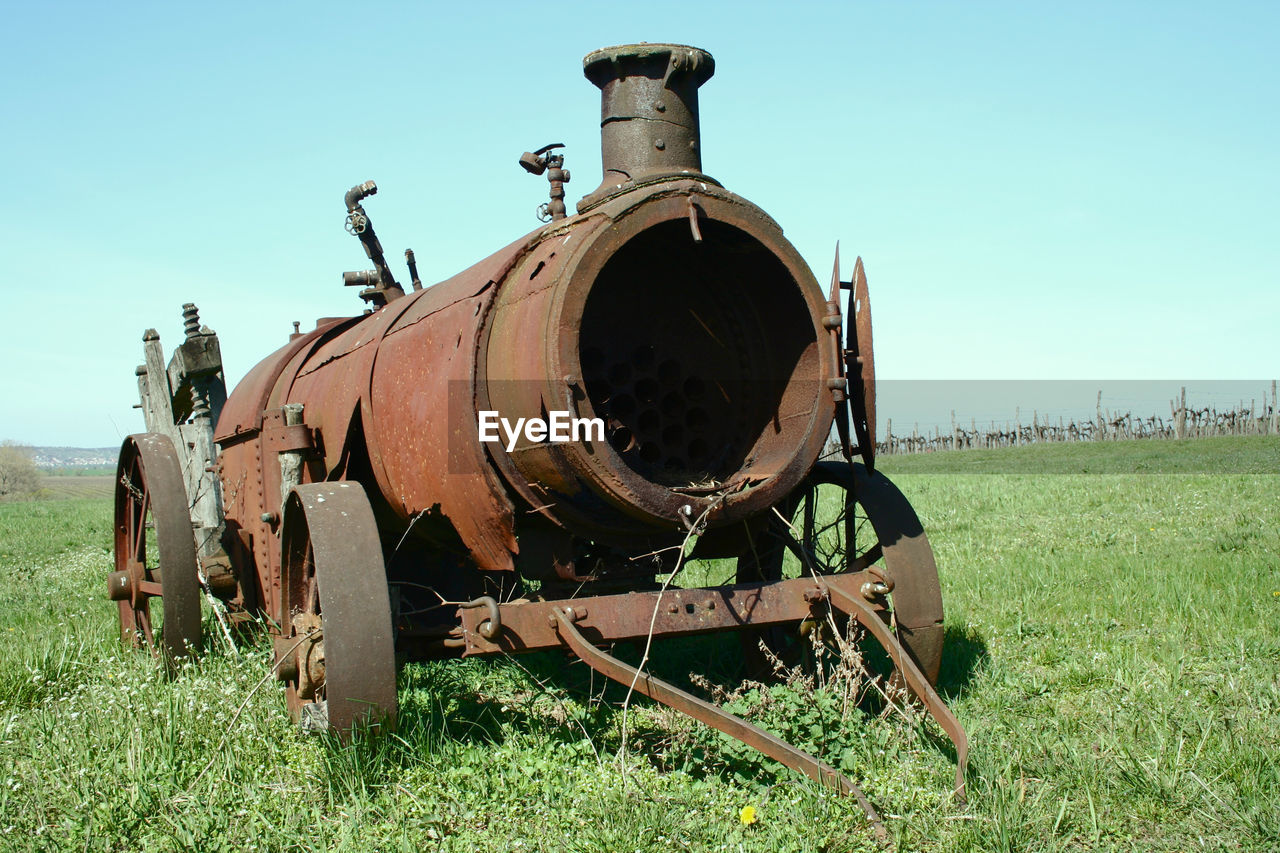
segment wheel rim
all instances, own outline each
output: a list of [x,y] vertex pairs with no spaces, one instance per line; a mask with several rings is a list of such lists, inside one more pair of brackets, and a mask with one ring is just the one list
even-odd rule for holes
[[[941,659],[943,612],[936,565],[926,536],[915,513],[899,490],[880,473],[868,474],[863,465],[832,462],[817,465],[806,480],[772,515],[752,554],[738,559],[738,582],[767,581],[815,574],[832,574],[876,567],[892,590],[882,615],[892,621],[899,639],[931,682],[936,682]],[[804,644],[794,625],[743,633],[744,654],[753,676],[769,672],[768,659],[771,654],[790,667],[800,663]]]
[[357,724],[393,726],[396,713],[396,674],[389,598],[378,531],[365,492],[356,483],[320,483],[296,487],[286,502],[282,532],[282,600],[279,635],[275,638],[277,675],[284,683],[288,708],[294,719],[308,728],[328,728],[345,735]]
[[[108,578],[109,595],[118,603],[122,643],[131,648],[147,648],[168,664],[201,649],[201,616],[195,544],[180,466],[173,444],[167,437],[154,433],[127,437],[122,447],[116,476],[114,542],[114,570]],[[158,621],[150,603],[157,597],[162,601]]]

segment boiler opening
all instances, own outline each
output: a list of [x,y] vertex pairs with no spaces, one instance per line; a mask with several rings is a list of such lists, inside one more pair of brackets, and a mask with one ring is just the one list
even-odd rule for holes
[[586,297],[579,339],[579,355],[588,398],[595,413],[606,421],[606,437],[630,468],[648,480],[670,487],[710,490],[746,478],[763,479],[794,457],[806,438],[824,390],[814,325],[799,286],[782,262],[757,239],[732,225],[703,220],[701,243],[693,241],[687,220],[661,222],[630,239],[604,266]]

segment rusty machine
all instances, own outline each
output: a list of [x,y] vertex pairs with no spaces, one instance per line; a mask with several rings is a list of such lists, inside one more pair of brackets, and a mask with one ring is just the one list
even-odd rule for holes
[[[166,363],[154,329],[144,335],[145,363],[136,370],[147,433],[128,437],[121,450],[115,510],[115,567],[108,580],[126,642],[151,647],[167,661],[201,648],[204,599],[223,623],[260,618],[272,627],[277,675],[301,724],[346,732],[355,722],[394,723],[398,661],[565,648],[603,674],[751,744],[779,761],[850,793],[857,788],[831,766],[600,649],[615,642],[734,630],[742,633],[744,662],[801,653],[814,624],[857,624],[883,647],[894,679],[918,698],[956,744],[962,787],[965,733],[934,691],[943,647],[943,610],[934,558],[917,517],[899,491],[875,468],[875,391],[867,281],[859,258],[849,282],[841,280],[838,254],[827,294],[773,219],[702,171],[697,91],[715,69],[711,54],[684,45],[640,44],[597,50],[584,59],[585,74],[602,92],[603,181],[568,212],[564,199],[570,176],[557,144],[521,156],[520,165],[551,183],[541,227],[445,281],[423,288],[408,250],[409,289],[396,282],[363,203],[378,190],[371,181],[346,193],[347,229],[359,239],[374,269],[343,274],[368,306],[355,316],[323,319],[254,366],[228,396],[217,338],[186,305],[186,338]],[[729,569],[722,585],[684,587],[677,572],[691,543],[692,557],[724,560]],[[490,440],[483,440],[484,416],[529,426]],[[554,441],[556,414],[586,428]],[[819,462],[834,425],[841,454]],[[850,321],[842,313],[841,290],[849,291]]]

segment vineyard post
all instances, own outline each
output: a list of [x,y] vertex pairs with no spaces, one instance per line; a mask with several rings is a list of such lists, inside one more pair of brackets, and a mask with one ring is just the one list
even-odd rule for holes
[[1274,435],[1280,434],[1280,401],[1276,397],[1276,379],[1271,379],[1271,434]]
[[1182,385],[1178,409],[1174,414],[1175,424],[1175,438],[1180,440],[1186,438],[1186,388]]

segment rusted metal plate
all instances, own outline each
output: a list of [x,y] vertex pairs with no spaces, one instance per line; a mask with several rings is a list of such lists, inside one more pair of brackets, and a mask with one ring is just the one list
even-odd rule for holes
[[533,237],[524,237],[454,277],[414,295],[415,301],[384,333],[369,381],[369,453],[379,484],[403,518],[415,518],[434,509],[454,529],[479,569],[511,570],[516,546],[512,505],[479,440],[474,410],[478,384],[483,382],[477,363],[479,343],[497,285],[528,250]]
[[269,453],[276,453],[310,449],[314,447],[315,443],[312,430],[304,424],[288,425],[282,424],[266,428],[263,433],[263,449]]
[[[480,626],[491,617],[483,608],[459,608],[459,617],[463,627],[467,655],[522,652],[557,647],[562,644],[551,617],[556,608],[572,608],[577,627],[594,643],[614,642],[648,637],[663,638],[788,623],[797,624],[811,615],[810,597],[820,589],[817,580],[804,578],[769,584],[751,584],[689,589],[669,589],[663,592],[639,592],[546,602],[526,602],[501,604],[499,610],[502,632],[492,639],[486,638]],[[856,594],[871,575],[861,572],[821,579]]]
[[835,423],[841,451],[847,460],[851,460],[850,424],[851,412],[849,397],[851,391],[845,347],[844,317],[839,304],[841,288],[839,243],[837,241],[827,304],[827,315],[823,322],[836,352],[836,374],[829,382],[835,407]]
[[214,440],[221,444],[231,443],[238,437],[260,429],[263,411],[268,407],[268,400],[286,366],[298,353],[362,318],[355,317],[341,319],[333,323],[318,325],[317,329],[293,339],[253,367],[238,384],[224,405],[215,428]]
[[854,425],[860,452],[868,469],[874,471],[876,431],[876,388],[871,309],[867,281],[861,257],[855,261],[851,311],[854,315],[854,322],[849,326],[854,332],[855,336],[848,349],[857,355],[857,371],[850,370],[850,397],[854,415]]

